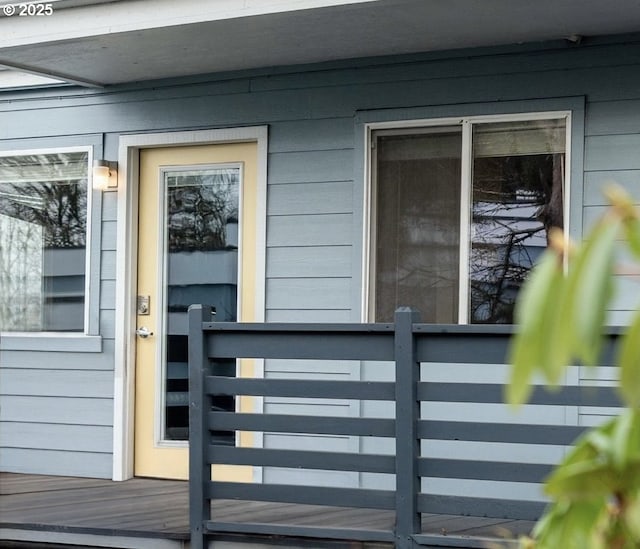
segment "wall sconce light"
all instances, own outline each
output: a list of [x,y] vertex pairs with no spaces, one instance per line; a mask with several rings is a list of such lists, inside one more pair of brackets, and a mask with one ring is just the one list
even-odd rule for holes
[[93,189],[104,191],[117,189],[118,184],[117,177],[117,163],[99,159],[94,161],[92,173],[93,181]]

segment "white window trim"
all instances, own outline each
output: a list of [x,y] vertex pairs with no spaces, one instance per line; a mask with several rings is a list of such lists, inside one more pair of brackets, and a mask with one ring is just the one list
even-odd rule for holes
[[94,196],[91,167],[93,164],[94,146],[86,146],[53,147],[29,149],[17,149],[0,151],[0,158],[24,156],[82,152],[88,153],[87,164],[87,207],[86,230],[85,266],[84,312],[84,325],[83,332],[49,331],[32,332],[10,331],[0,331],[0,350],[7,350],[65,352],[102,352],[102,339],[99,333],[98,319],[96,326],[92,326],[92,315],[99,315],[99,295],[92,295],[91,291],[92,283],[92,278],[95,274],[96,266],[92,264],[94,224],[99,221],[94,218]]
[[460,126],[462,130],[462,143],[460,225],[460,263],[458,324],[468,324],[469,284],[469,271],[468,260],[470,245],[468,235],[470,224],[470,200],[472,165],[472,125],[479,124],[557,119],[565,119],[565,163],[563,202],[564,230],[567,239],[570,232],[571,146],[572,124],[572,110],[554,110],[490,115],[477,115],[456,117],[426,118],[364,123],[365,159],[365,172],[363,224],[362,283],[362,302],[361,318],[363,322],[375,321],[372,291],[374,283],[375,239],[375,204],[374,161],[372,136],[375,130],[406,130],[414,128],[425,128],[445,126]]
[[[257,142],[256,247],[260,255],[256,259],[256,279],[258,283],[255,299],[256,322],[264,322],[265,308],[267,166],[268,142],[268,126],[249,126],[232,128],[125,135],[120,137],[118,163],[118,201],[116,275],[116,323],[114,377],[113,465],[112,479],[118,481],[133,477],[135,362],[135,340],[137,260],[137,222],[139,171],[139,150],[160,147],[251,142]],[[264,361],[256,359],[254,363],[256,377],[264,377]],[[254,467],[254,481],[261,481],[262,468]],[[261,411],[264,403],[259,397],[256,401],[256,411]],[[257,446],[262,446],[262,438],[258,435],[255,440]]]

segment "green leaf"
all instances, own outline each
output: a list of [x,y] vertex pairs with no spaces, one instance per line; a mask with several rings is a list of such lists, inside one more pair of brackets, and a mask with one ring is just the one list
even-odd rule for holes
[[561,379],[565,368],[572,359],[573,323],[565,316],[566,308],[560,305],[566,297],[566,278],[563,269],[559,264],[555,271],[546,296],[544,306],[542,311],[541,326],[538,343],[539,347],[539,366],[544,374],[546,382],[551,385],[557,385]]
[[640,542],[640,494],[636,491],[630,498],[625,510],[623,517],[629,535],[636,543]]
[[547,249],[542,255],[539,261],[531,273],[527,281],[521,291],[515,307],[514,314],[515,321],[520,327],[519,333],[527,333],[538,328],[541,321],[540,318],[543,313],[545,302],[544,298],[549,290],[555,278],[555,273],[562,270],[561,259],[556,251],[552,249]]
[[640,219],[633,217],[635,218],[625,219],[624,225],[625,237],[630,249],[636,258],[640,258]]
[[640,408],[640,311],[636,311],[631,324],[621,340],[618,359],[620,368],[620,381],[618,389],[623,399],[629,407]]
[[505,394],[504,398],[506,402],[512,405],[519,405],[527,401],[531,394],[533,387],[531,382],[531,378],[537,362],[536,357],[537,350],[536,343],[532,338],[521,335],[514,340],[511,344],[511,356],[509,360],[512,364],[510,379],[508,383],[505,387]]
[[618,416],[614,422],[611,434],[612,443],[611,446],[611,460],[613,465],[619,472],[623,472],[630,460],[629,449],[628,443],[632,435],[634,415],[630,410],[626,410]]
[[536,549],[604,549],[604,545],[599,538],[597,529],[606,510],[606,500],[572,503],[564,501],[557,502],[551,506],[536,526],[533,533],[537,540]]
[[614,428],[612,432],[612,460],[614,467],[618,470],[617,484],[614,488],[615,492],[625,493],[640,488],[640,409],[625,409],[614,422]]
[[535,369],[540,366],[544,361],[545,346],[549,343],[544,340],[546,333],[545,318],[548,316],[544,310],[550,305],[550,296],[556,295],[561,291],[559,287],[562,283],[562,266],[558,254],[553,250],[547,250],[542,256],[539,262],[521,291],[514,313],[515,319],[519,326],[518,331],[511,344],[509,361],[513,364],[510,381],[506,388],[505,400],[513,405],[521,404],[527,400],[532,389],[531,384],[531,377]]
[[621,221],[619,217],[609,216],[598,223],[581,249],[570,269],[567,285],[567,296],[563,303],[574,327],[572,345],[573,352],[586,364],[595,365],[599,357],[602,344],[602,329],[606,315],[606,306],[612,294],[612,281],[614,245]]
[[613,424],[613,428],[611,434],[610,459],[614,467],[619,471],[623,471],[625,464],[627,451],[626,440],[631,430],[633,417],[627,410],[616,418]]
[[636,409],[632,409],[633,419],[630,431],[626,440],[627,450],[626,450],[629,461],[640,461],[640,410]]
[[[614,187],[610,192],[613,208],[599,222],[570,262],[568,276],[563,274],[562,259],[565,249],[562,240],[553,240],[520,293],[515,316],[520,328],[510,350],[513,366],[506,396],[511,403],[523,403],[530,394],[532,376],[539,371],[551,385],[559,382],[565,366],[575,358],[588,365],[596,365],[602,348],[602,330],[613,289],[614,246],[621,227],[632,253],[640,258],[640,219],[629,195]],[[627,333],[621,338],[618,357],[621,368],[621,395],[631,409],[579,438],[574,447],[546,481],[544,490],[555,500],[533,530],[534,541],[523,537],[522,546],[543,549],[640,549],[640,310],[634,317]]]
[[[584,499],[611,494],[614,481],[615,471],[611,463],[612,447],[612,436],[617,419],[615,418],[595,429],[588,431],[576,440],[572,449],[558,466],[554,470],[545,482],[545,492],[553,496],[574,499]],[[585,473],[603,475],[607,476],[590,483],[583,484]],[[602,483],[602,481],[610,483],[607,485]]]
[[574,448],[548,478],[545,484],[545,490],[550,496],[576,501],[591,500],[595,498],[607,498],[617,494],[640,489],[640,411],[627,411],[596,429],[589,431],[576,442]]
[[584,501],[608,497],[616,483],[616,473],[610,464],[597,462],[592,460],[561,467],[554,472],[545,485],[545,492],[550,496],[567,498],[572,501]]

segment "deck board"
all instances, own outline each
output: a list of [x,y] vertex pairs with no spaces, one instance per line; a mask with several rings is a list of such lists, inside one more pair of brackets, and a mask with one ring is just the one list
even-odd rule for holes
[[[67,534],[86,533],[117,537],[126,536],[187,540],[189,536],[188,511],[188,487],[186,482],[137,478],[122,482],[114,482],[106,480],[0,473],[0,528],[19,529],[23,531],[48,531]],[[390,511],[263,502],[217,501],[212,510],[212,520],[220,522],[243,522],[371,530],[390,530],[393,526],[395,515]],[[508,534],[513,537],[531,530],[533,523],[528,521],[447,515],[424,514],[422,518],[423,532],[436,535],[487,538],[501,538]]]

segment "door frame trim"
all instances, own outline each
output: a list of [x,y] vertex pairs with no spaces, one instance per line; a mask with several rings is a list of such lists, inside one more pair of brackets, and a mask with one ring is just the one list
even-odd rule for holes
[[[137,254],[137,221],[139,174],[139,150],[148,148],[253,142],[257,143],[257,183],[256,244],[257,251],[256,264],[255,320],[263,323],[265,319],[266,220],[268,131],[268,126],[252,126],[232,128],[123,135],[119,138],[118,159],[118,180],[116,256],[116,293],[115,316],[116,320],[113,409],[113,462],[112,479],[118,481],[133,478],[134,437],[135,343],[134,327],[136,308]],[[255,361],[255,374],[260,377],[264,375],[263,361]],[[263,403],[258,400],[255,405],[261,410]]]

